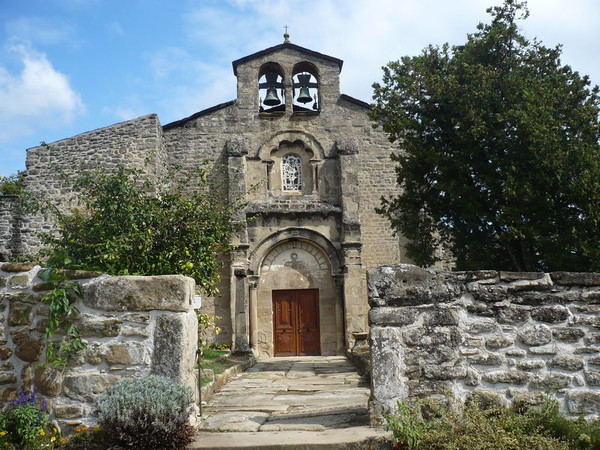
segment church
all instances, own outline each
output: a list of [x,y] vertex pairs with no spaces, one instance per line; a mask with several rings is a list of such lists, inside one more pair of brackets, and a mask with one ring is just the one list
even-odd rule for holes
[[[386,219],[374,212],[382,197],[398,190],[390,154],[394,149],[383,132],[368,118],[369,104],[340,93],[341,60],[291,43],[286,33],[283,43],[233,61],[233,71],[237,79],[237,98],[163,126],[155,113],[28,150],[25,177],[26,187],[55,197],[68,198],[70,190],[56,169],[75,172],[95,167],[113,168],[120,164],[144,171],[145,175],[158,177],[170,164],[190,168],[202,161],[222,170],[230,198],[244,198],[248,204],[240,214],[245,225],[234,241],[236,248],[227,255],[219,287],[219,297],[202,299],[202,311],[220,316],[221,340],[237,351],[253,351],[258,357],[343,354],[354,342],[354,334],[368,330],[365,270],[382,264],[407,262],[401,239],[393,234]],[[9,258],[35,251],[37,232],[52,228],[42,217],[24,217],[14,212],[14,204],[5,198],[0,205],[0,254]]]

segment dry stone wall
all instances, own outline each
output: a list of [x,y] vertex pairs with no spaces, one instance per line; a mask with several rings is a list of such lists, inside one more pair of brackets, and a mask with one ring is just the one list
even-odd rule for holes
[[95,423],[95,398],[106,388],[122,378],[154,374],[167,376],[192,388],[197,399],[197,372],[194,367],[197,344],[197,320],[193,308],[194,280],[178,275],[147,277],[111,277],[93,272],[73,271],[67,272],[67,276],[78,281],[83,289],[83,298],[75,304],[80,313],[74,321],[87,345],[85,350],[73,356],[65,368],[45,364],[45,344],[44,333],[48,318],[48,305],[40,301],[49,286],[40,279],[43,269],[30,263],[0,263],[0,401],[6,402],[14,399],[20,390],[29,391],[33,389],[47,399],[52,415],[64,431],[82,424],[91,425]]
[[536,403],[548,392],[558,400],[562,411],[570,415],[600,416],[600,273],[522,273],[489,271],[467,272],[438,272],[409,265],[379,266],[368,272],[368,293],[371,309],[369,313],[373,392],[371,406],[375,418],[383,411],[394,410],[397,402],[413,398],[433,398],[450,404],[474,400],[484,404]]

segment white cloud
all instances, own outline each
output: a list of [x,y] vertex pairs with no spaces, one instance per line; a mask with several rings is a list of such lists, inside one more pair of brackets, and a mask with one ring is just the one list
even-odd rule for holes
[[32,17],[21,17],[11,21],[6,24],[6,29],[7,35],[17,39],[25,40],[29,42],[38,43],[42,45],[53,45],[74,42],[74,27],[62,20],[43,17],[30,16]]
[[[490,16],[485,12],[488,7],[502,4],[502,0],[458,0],[452,1],[424,0],[305,0],[299,3],[285,0],[230,0],[218,2],[199,1],[184,19],[188,39],[208,47],[218,49],[223,64],[238,58],[282,42],[283,26],[288,24],[292,43],[343,59],[345,63],[342,73],[342,92],[369,102],[371,95],[371,84],[381,78],[381,66],[406,55],[418,55],[427,45],[458,44],[465,42],[468,33],[475,33],[478,22],[489,22]],[[600,78],[598,64],[589,59],[599,44],[600,31],[597,26],[597,19],[600,15],[600,4],[595,0],[530,0],[531,17],[522,24],[527,35],[537,36],[545,43],[552,46],[559,42],[564,43],[565,61],[584,73],[597,72],[592,77]],[[582,42],[587,42],[588,55],[573,52],[570,47],[579,47]],[[558,38],[554,43],[552,37]]]
[[14,43],[8,46],[8,50],[18,57],[22,66],[22,71],[17,74],[11,74],[7,68],[0,66],[0,128],[0,141],[6,141],[17,137],[31,134],[41,127],[53,128],[67,124],[84,111],[84,106],[79,94],[73,90],[67,77],[55,69],[45,54],[36,52],[27,43]]

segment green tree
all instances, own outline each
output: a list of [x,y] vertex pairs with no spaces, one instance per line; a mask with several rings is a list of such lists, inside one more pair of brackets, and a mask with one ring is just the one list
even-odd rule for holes
[[560,63],[561,47],[547,48],[537,40],[529,41],[519,31],[516,21],[528,17],[526,2],[505,0],[504,5],[487,10],[492,19],[490,24],[480,24],[461,46],[426,47],[419,56],[405,57],[384,67],[382,84],[374,84],[374,103],[372,116],[402,149],[391,156],[397,163],[397,180],[401,188],[398,195],[383,200],[379,212],[389,218],[394,229],[409,238],[408,253],[418,265],[430,265],[436,261],[436,250],[441,244],[453,252],[457,269],[494,268],[508,270],[570,270],[577,271],[600,270],[600,188],[599,105],[598,86],[591,87],[589,78]]
[[19,171],[15,174],[9,175],[8,177],[0,176],[0,195],[14,195],[19,196],[23,191],[23,185],[24,171]]
[[43,235],[42,240],[47,247],[43,252],[51,266],[97,270],[116,275],[153,275],[178,273],[192,277],[205,292],[214,293],[219,270],[218,253],[231,249],[230,240],[241,224],[233,219],[243,205],[240,201],[226,203],[220,200],[223,187],[210,182],[207,170],[199,169],[196,177],[189,177],[175,171],[164,178],[170,182],[148,180],[143,183],[136,181],[143,176],[137,171],[120,167],[115,172],[90,171],[78,178],[75,187],[80,208],[63,213],[61,208],[55,208],[56,218],[55,233]]

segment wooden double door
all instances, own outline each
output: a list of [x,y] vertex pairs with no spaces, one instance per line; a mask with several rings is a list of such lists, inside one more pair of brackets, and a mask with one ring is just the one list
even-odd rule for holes
[[274,356],[297,356],[320,355],[319,301],[318,289],[303,289],[299,290],[272,290],[274,322]]

